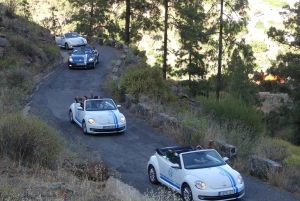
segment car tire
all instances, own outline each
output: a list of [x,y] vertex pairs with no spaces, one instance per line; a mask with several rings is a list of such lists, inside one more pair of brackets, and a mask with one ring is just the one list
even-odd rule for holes
[[189,185],[188,184],[184,184],[182,188],[182,197],[183,201],[193,201],[193,198],[191,189]]
[[73,114],[72,110],[69,110],[69,118],[71,123],[74,123]]
[[69,48],[68,43],[65,43],[65,49],[68,50],[69,50]]
[[148,169],[148,175],[149,179],[152,184],[158,184],[159,183],[157,179],[157,176],[155,168],[151,165],[150,165]]
[[83,119],[82,125],[82,129],[84,134],[87,135],[88,133],[87,134],[87,129],[85,121]]

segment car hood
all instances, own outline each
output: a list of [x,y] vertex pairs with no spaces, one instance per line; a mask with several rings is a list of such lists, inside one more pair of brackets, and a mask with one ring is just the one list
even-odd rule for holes
[[102,111],[92,112],[88,114],[93,117],[95,121],[99,124],[105,125],[110,124],[118,124],[122,122],[120,122],[120,118],[121,114],[116,110],[104,110],[106,111]]
[[85,43],[85,42],[84,38],[80,37],[76,37],[78,38],[68,38],[68,41],[71,41],[77,43]]
[[73,62],[82,62],[86,63],[87,60],[92,57],[92,54],[87,54],[73,55],[73,54],[69,57],[73,59]]
[[213,189],[220,189],[232,187],[236,187],[236,180],[238,175],[239,174],[227,165],[222,165],[224,166],[213,167],[201,169],[197,169],[187,170],[189,175],[191,175],[206,183],[206,185]]

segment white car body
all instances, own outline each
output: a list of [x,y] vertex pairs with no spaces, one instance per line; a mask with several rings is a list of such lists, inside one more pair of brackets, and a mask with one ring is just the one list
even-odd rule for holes
[[[225,162],[228,158],[222,158],[217,151],[213,149],[201,150],[195,151],[193,147],[189,146],[181,146],[176,147],[169,147],[157,149],[155,154],[151,156],[147,164],[147,169],[150,182],[154,184],[156,183],[160,183],[172,189],[182,195],[184,201],[221,200],[231,200],[243,197],[245,193],[245,189],[244,182],[241,176],[237,171],[233,169]],[[202,163],[196,163],[194,157],[200,154],[204,154],[207,160]],[[172,161],[168,155],[169,149],[178,156],[174,156],[172,157],[178,159],[172,162]]]
[[[85,100],[83,106],[77,98],[75,98],[75,102],[70,105],[69,110],[69,118],[71,123],[75,123],[74,122],[82,128],[84,134],[89,134],[112,133],[123,133],[126,129],[126,120],[124,115],[117,109],[121,107],[120,105],[116,105],[112,99],[91,99]],[[104,108],[99,104],[105,102]],[[88,105],[92,105],[92,107],[88,107]]]
[[55,38],[55,40],[58,46],[67,49],[73,49],[74,47],[87,45],[87,40],[81,36],[76,32],[68,32],[70,33],[66,33],[60,36],[56,35]]

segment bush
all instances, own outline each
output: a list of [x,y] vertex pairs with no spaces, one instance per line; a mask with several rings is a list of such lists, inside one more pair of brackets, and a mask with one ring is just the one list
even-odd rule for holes
[[268,46],[265,42],[257,40],[254,40],[252,44],[251,45],[252,49],[255,53],[262,52],[266,51]]
[[227,123],[227,128],[229,131],[237,128],[246,130],[250,130],[251,132],[256,134],[264,132],[265,127],[264,118],[262,113],[251,106],[247,106],[242,100],[233,97],[228,94],[226,97],[222,98],[218,101],[216,100],[215,96],[211,95],[207,98],[201,96],[195,97],[198,104],[202,106],[202,110],[207,114],[212,113],[215,119],[221,124]]
[[132,94],[135,98],[139,99],[140,94],[149,94],[149,97],[151,97],[161,101],[162,102],[168,102],[174,100],[175,96],[167,82],[162,78],[162,69],[155,67],[152,68],[147,66],[145,67],[142,65],[127,67],[127,74],[121,77],[120,86],[123,91],[128,94]]
[[6,86],[10,89],[15,88],[19,88],[26,93],[27,92],[32,90],[34,86],[34,80],[30,72],[23,68],[18,68],[8,71],[8,72],[5,77],[6,77],[5,82]]
[[23,164],[28,165],[33,164],[37,164],[42,166],[51,167],[58,158],[62,150],[64,141],[59,132],[55,130],[49,126],[40,119],[34,116],[24,116],[19,113],[12,113],[2,118],[0,124],[0,155],[11,158],[12,160],[19,161]]

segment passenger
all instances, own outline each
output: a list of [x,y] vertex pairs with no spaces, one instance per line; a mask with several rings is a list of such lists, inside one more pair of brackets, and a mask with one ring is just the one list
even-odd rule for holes
[[86,110],[92,110],[92,105],[91,101],[86,101]]
[[100,109],[105,109],[106,105],[106,101],[102,100],[104,101],[101,102]]
[[82,98],[81,107],[84,107],[84,101],[88,99],[87,96],[83,96]]
[[205,152],[196,152],[195,155],[194,162],[198,164],[202,164],[207,162],[209,160],[207,160]]
[[199,145],[197,145],[196,150],[203,150],[203,147]]

